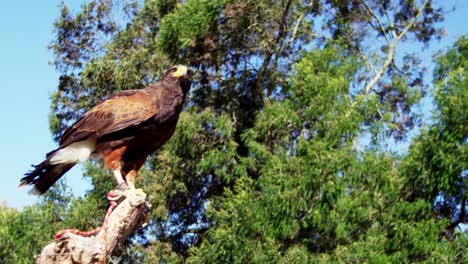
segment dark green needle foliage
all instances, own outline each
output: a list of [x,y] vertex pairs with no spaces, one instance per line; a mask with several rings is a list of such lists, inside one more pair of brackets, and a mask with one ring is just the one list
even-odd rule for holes
[[[187,64],[195,70],[191,93],[173,138],[150,158],[140,172],[137,183],[149,196],[152,207],[149,225],[132,236],[122,253],[111,260],[115,263],[396,263],[404,262],[459,263],[468,261],[466,254],[467,234],[460,224],[467,223],[467,125],[468,110],[467,71],[468,43],[466,37],[460,38],[453,47],[435,56],[434,82],[429,82],[416,50],[443,36],[444,10],[434,1],[300,1],[246,0],[128,1],[90,0],[74,13],[63,3],[50,47],[54,55],[54,65],[61,75],[59,85],[51,100],[50,126],[55,138],[85,111],[114,92],[142,87],[158,79],[164,70],[174,64]],[[0,213],[0,263],[30,263],[55,232],[62,228],[92,229],[99,225],[107,207],[105,192],[115,187],[110,172],[103,169],[101,162],[88,162],[82,175],[92,184],[84,197],[76,198],[62,181],[39,203],[18,211],[2,205]],[[420,100],[426,96],[434,98],[432,120],[421,120]],[[396,154],[390,151],[389,142],[410,147]],[[418,135],[409,139],[409,131]]]

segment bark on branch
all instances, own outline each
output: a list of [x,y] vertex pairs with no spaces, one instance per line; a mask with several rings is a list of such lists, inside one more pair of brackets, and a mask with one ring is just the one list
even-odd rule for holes
[[88,237],[67,233],[57,240],[44,247],[40,255],[36,257],[35,264],[66,263],[106,263],[108,257],[112,255],[143,222],[149,208],[144,193],[132,191],[127,191],[123,200],[114,210],[109,216],[107,231],[102,229],[96,236]]

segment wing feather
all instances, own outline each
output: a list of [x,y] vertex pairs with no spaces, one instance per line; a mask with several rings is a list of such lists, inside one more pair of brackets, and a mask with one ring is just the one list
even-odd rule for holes
[[61,146],[65,146],[77,141],[79,141],[91,136],[101,136],[127,128],[141,123],[156,115],[159,110],[155,102],[156,98],[144,90],[127,90],[111,97],[105,100],[91,109],[80,119],[68,129],[64,133],[61,138]]

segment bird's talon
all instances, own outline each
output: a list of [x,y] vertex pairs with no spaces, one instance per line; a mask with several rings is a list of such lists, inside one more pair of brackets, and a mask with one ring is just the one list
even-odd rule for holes
[[127,189],[123,191],[123,195],[126,196],[128,196],[129,192],[130,193],[134,191],[130,189]]
[[116,201],[120,200],[123,196],[123,192],[119,190],[112,190],[107,193],[107,197],[109,201]]
[[128,189],[123,192],[123,193],[125,196],[129,196],[127,194],[131,193],[142,196],[146,198],[147,195],[146,194],[143,190],[144,189]]
[[125,192],[125,191],[130,189],[127,183],[125,182],[123,182],[117,186],[117,189],[121,191]]
[[144,193],[143,189],[135,189],[135,192],[140,195],[146,197],[147,196],[145,192]]
[[120,190],[112,190],[108,192],[107,195],[109,197],[116,197],[120,195],[121,195],[121,194]]

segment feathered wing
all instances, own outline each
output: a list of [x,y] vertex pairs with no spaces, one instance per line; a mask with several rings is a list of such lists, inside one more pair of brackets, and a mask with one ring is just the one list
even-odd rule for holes
[[101,136],[121,130],[141,123],[156,115],[159,110],[155,101],[158,99],[144,90],[128,90],[113,96],[102,102],[84,114],[84,116],[68,129],[64,133],[61,138],[60,143],[61,147],[66,146],[70,144],[84,139],[91,136]]
[[42,163],[35,165],[33,170],[28,173],[21,179],[19,187],[30,184],[34,185],[33,194],[43,194],[64,174],[78,162],[80,158],[75,161],[69,161],[59,156],[66,156],[68,152],[79,151],[78,147],[82,146],[81,142],[86,142],[85,140],[89,138],[95,139],[100,137],[141,123],[156,115],[159,109],[156,102],[158,99],[144,90],[128,90],[113,96],[102,102],[90,110],[80,119],[76,123],[66,130],[62,136],[59,148],[47,154],[47,158]]

